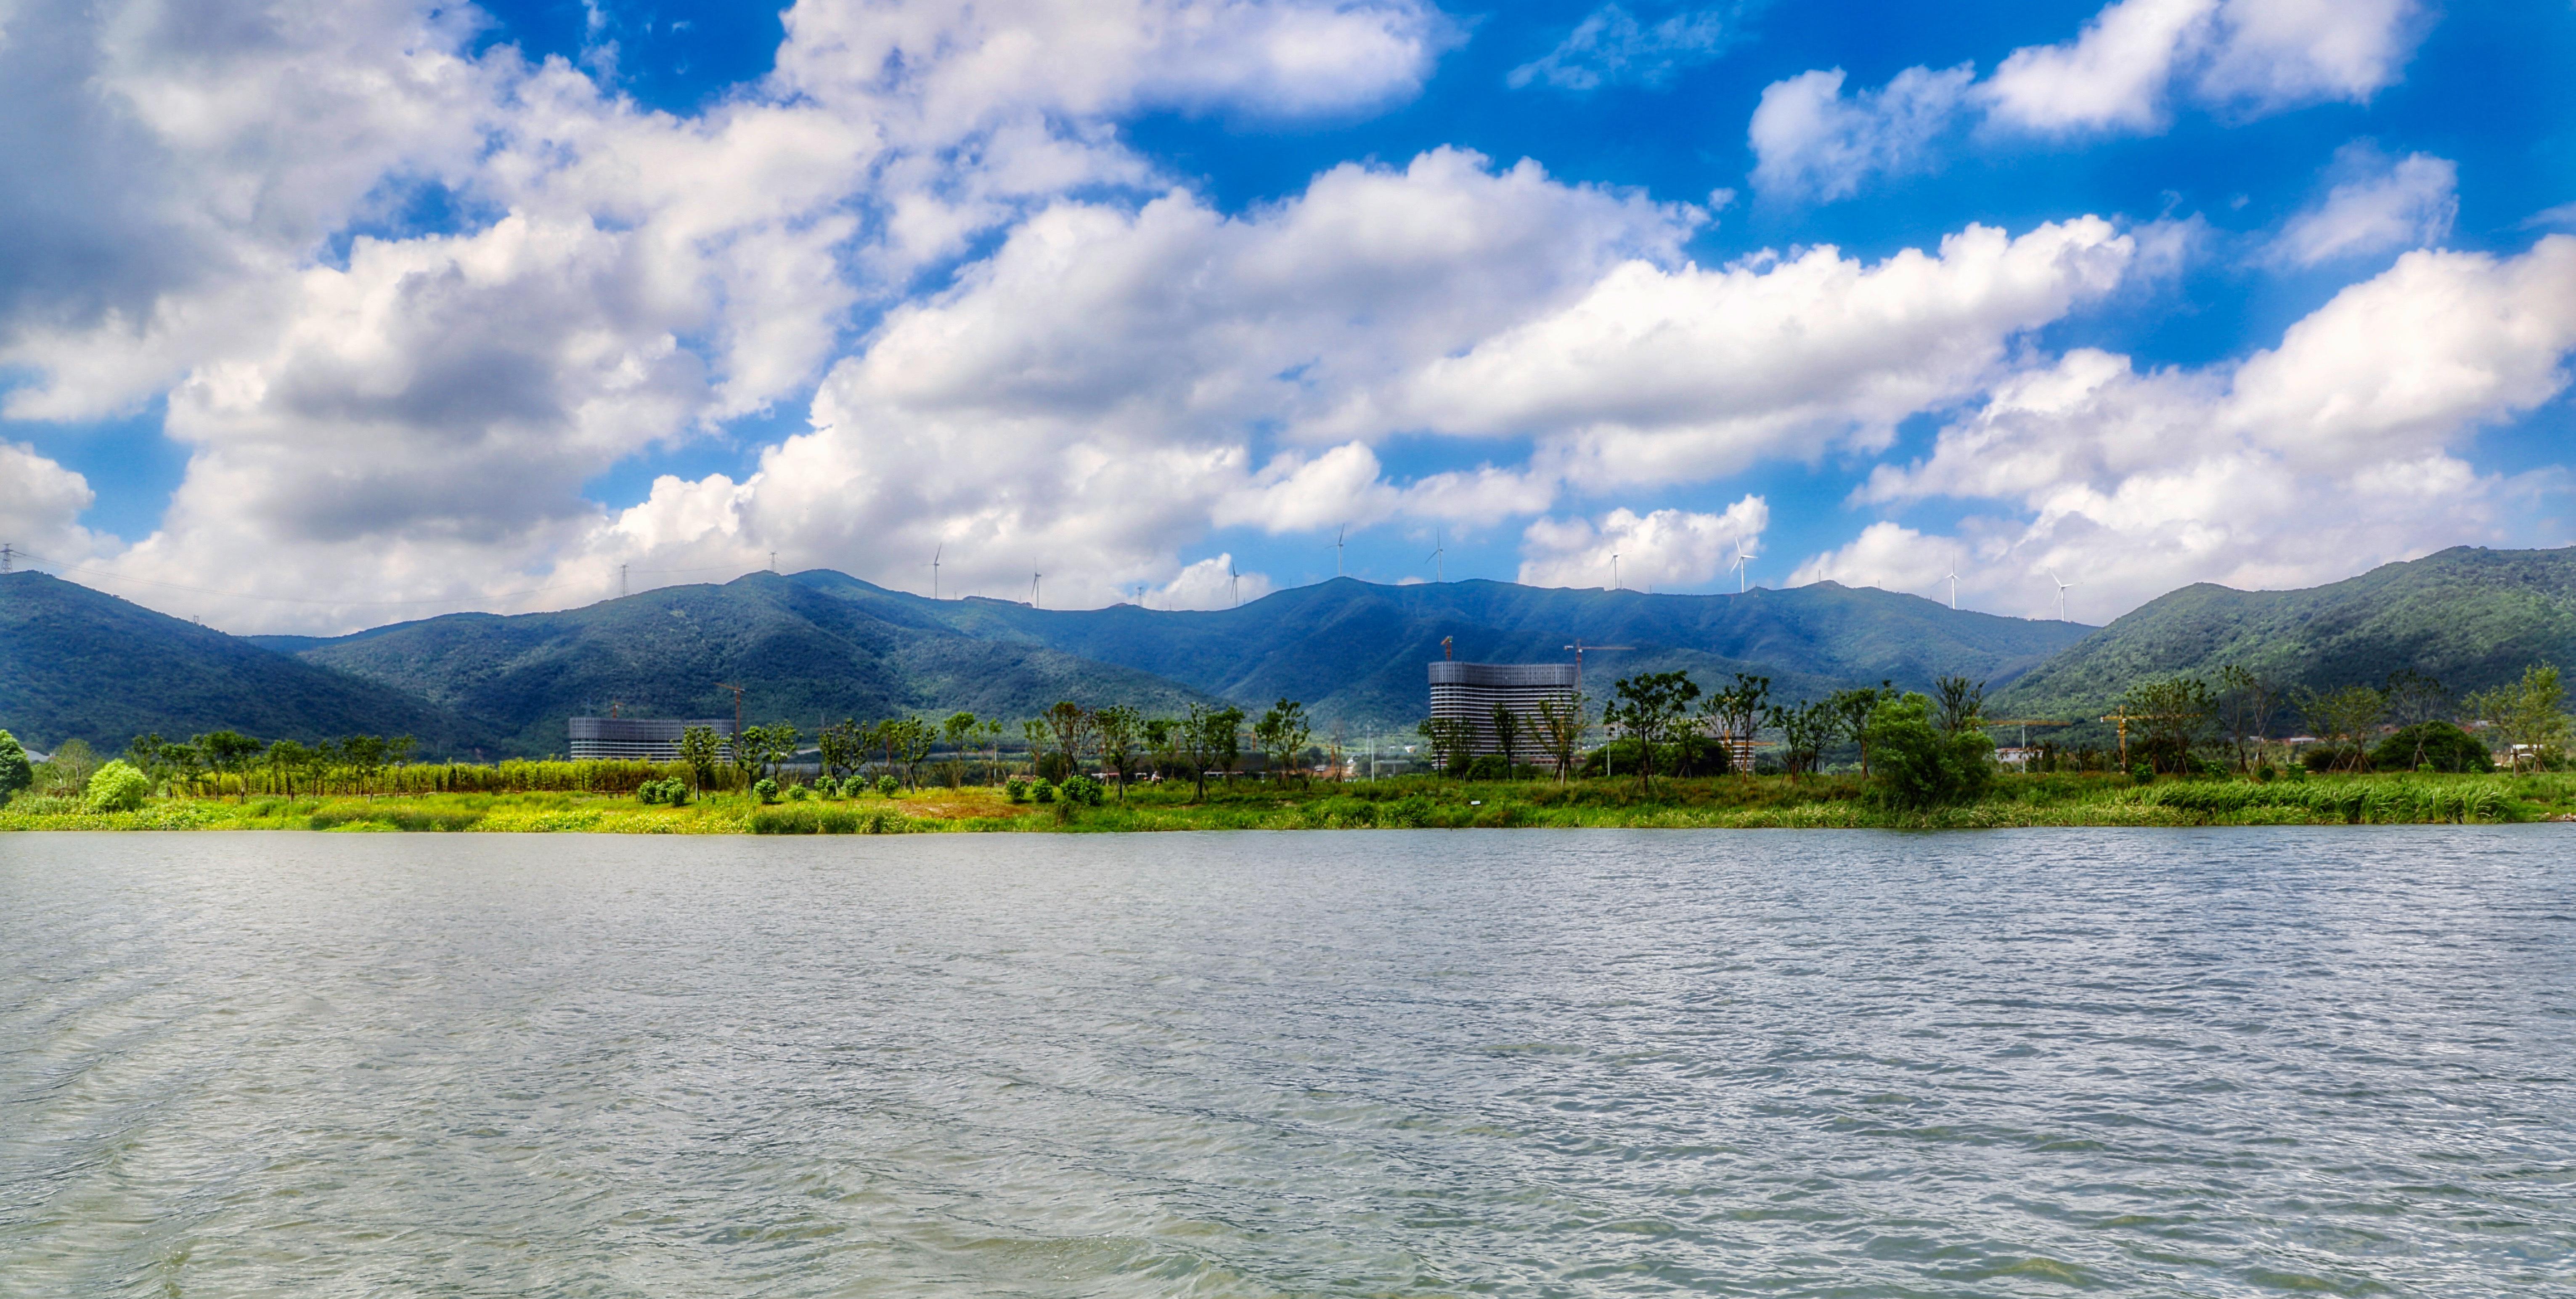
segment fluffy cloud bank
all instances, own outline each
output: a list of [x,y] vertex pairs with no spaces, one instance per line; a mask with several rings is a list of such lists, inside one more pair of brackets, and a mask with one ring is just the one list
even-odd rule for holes
[[1970,121],[1993,133],[2045,137],[2161,131],[2178,97],[2233,115],[2258,115],[2325,100],[2363,101],[2395,80],[2418,34],[2418,5],[2412,0],[2118,0],[2097,14],[2073,41],[2014,50],[1982,81],[1968,68],[1905,70],[1884,87],[1845,95],[1842,70],[1812,71],[1767,87],[1749,125],[1757,186],[1773,195],[1829,201],[1853,194],[1870,176],[1933,168],[1939,142]]
[[1749,495],[1718,514],[1666,508],[1641,515],[1622,507],[1597,520],[1540,518],[1525,529],[1518,581],[1537,586],[1611,586],[1647,590],[1704,584],[1719,573],[1747,566],[1760,552],[1760,537],[1770,518],[1766,500]]
[[1931,455],[1909,467],[1881,466],[1859,495],[1864,502],[1897,504],[1939,497],[2017,506],[2017,514],[1972,518],[1954,543],[1881,523],[1847,546],[1806,562],[1797,576],[1931,592],[1926,562],[1958,543],[1971,558],[1962,585],[1984,607],[2039,616],[2055,611],[2051,571],[2083,585],[2074,610],[2117,612],[2194,579],[2250,588],[2307,585],[2493,532],[2510,482],[2479,474],[2456,453],[2482,427],[2536,407],[2568,387],[2567,355],[2576,349],[2576,237],[2550,236],[2519,257],[2412,251],[2379,276],[2348,288],[2285,332],[2280,344],[2232,366],[2140,373],[2128,358],[2082,348],[2003,383],[1979,410],[1943,430]]

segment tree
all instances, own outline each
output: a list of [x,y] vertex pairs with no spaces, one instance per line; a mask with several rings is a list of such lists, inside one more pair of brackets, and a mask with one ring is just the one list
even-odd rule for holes
[[386,764],[387,742],[381,737],[366,735],[351,735],[342,741],[340,747],[344,763],[357,778],[363,787],[371,790],[377,775]]
[[2427,757],[2421,745],[2426,739],[2439,733],[2423,729],[2426,723],[2449,720],[2455,704],[2450,692],[2435,678],[2410,667],[2391,672],[2381,692],[2386,702],[2385,721],[2416,738],[2419,743],[2400,765],[2409,770],[2423,766]]
[[1983,794],[1992,782],[1992,739],[1973,726],[1945,731],[1935,724],[1933,701],[1920,694],[1910,693],[1883,701],[1866,724],[1877,763],[1871,786],[1873,796],[1889,806],[1917,810],[1969,801]]
[[1492,722],[1498,745],[1507,773],[1517,768],[1518,743],[1522,728],[1521,718],[1507,706],[1498,702],[1492,708]]
[[901,765],[905,783],[918,790],[918,767],[934,747],[938,729],[918,715],[887,722],[889,765]]
[[[723,750],[723,740],[712,727],[692,726],[684,729],[678,747],[681,758],[690,767],[698,792],[703,794],[707,785],[711,782]],[[851,726],[845,731],[846,735],[855,736],[855,727]]]
[[2279,708],[2280,688],[2269,678],[2240,665],[2230,664],[2221,669],[2217,701],[2221,725],[2234,751],[2238,771],[2250,770],[2268,736],[2270,717]]
[[2535,664],[2528,667],[2516,684],[2475,694],[2467,702],[2470,713],[2493,729],[2504,742],[2510,766],[2518,770],[2527,756],[2537,768],[2544,750],[2566,746],[2571,725],[2564,711],[2564,695],[2558,668]]
[[2191,753],[2202,741],[2216,707],[2207,684],[2194,676],[2174,676],[2135,684],[2121,699],[2119,711],[2130,717],[2141,733],[2141,752],[2154,770],[2178,773],[2190,771]]
[[778,721],[768,725],[745,728],[737,747],[738,761],[749,761],[764,778],[772,775],[777,765],[794,757],[801,740],[801,733],[792,722]]
[[1067,779],[1083,770],[1082,753],[1088,747],[1092,725],[1091,714],[1072,701],[1060,701],[1041,716],[1053,735],[1063,760],[1063,770]]
[[972,712],[962,711],[952,713],[941,725],[941,731],[952,749],[959,755],[956,761],[952,786],[963,782],[964,758],[970,743],[980,726],[980,721]]
[[2370,735],[2385,713],[2386,699],[2379,691],[2367,686],[2355,685],[2329,692],[2303,691],[2298,707],[2310,731],[2331,746],[2334,770],[2360,771],[2368,762],[2367,744]]
[[152,780],[142,771],[124,760],[115,760],[105,764],[92,775],[86,791],[89,807],[95,811],[132,811],[140,808],[152,788]]
[[1638,742],[1641,752],[1639,771],[1642,786],[1651,791],[1655,745],[1669,742],[1682,723],[1689,703],[1700,696],[1700,688],[1682,671],[1643,674],[1619,680],[1614,687],[1614,701],[1605,711],[1604,720]]
[[845,718],[843,722],[823,727],[817,734],[818,759],[826,775],[837,777],[854,771],[864,763],[868,746],[864,730],[851,718]]
[[1209,715],[1209,741],[1212,753],[1231,786],[1240,760],[1242,732],[1246,714],[1239,707],[1229,707]]
[[1476,741],[1475,728],[1463,719],[1427,718],[1417,723],[1417,731],[1423,738],[1435,764],[1444,774],[1463,778],[1472,756]]
[[1711,694],[1701,707],[1701,714],[1728,747],[1730,769],[1740,765],[1749,773],[1751,763],[1743,759],[1770,709],[1768,702],[1772,682],[1767,678],[1738,672],[1729,685]]
[[1842,734],[1841,711],[1829,700],[1771,707],[1767,721],[1783,734],[1783,764],[1794,775],[1821,768],[1824,751]]
[[1093,718],[1094,731],[1102,757],[1110,766],[1117,778],[1121,801],[1125,801],[1139,742],[1146,725],[1139,711],[1131,706],[1116,705],[1095,711]]
[[1825,701],[1832,711],[1838,732],[1854,739],[1859,746],[1862,774],[1865,780],[1870,773],[1870,741],[1868,737],[1868,722],[1879,704],[1897,696],[1891,682],[1883,681],[1879,688],[1859,688],[1835,692]]
[[34,778],[33,768],[21,743],[8,731],[0,729],[0,806],[4,806],[18,792],[32,785]]
[[1230,764],[1239,743],[1238,730],[1243,716],[1238,708],[1210,709],[1204,705],[1192,703],[1185,719],[1175,728],[1174,741],[1179,757],[1188,762],[1199,802],[1205,799],[1206,775],[1212,764]]
[[1311,739],[1311,727],[1300,702],[1281,698],[1255,723],[1254,733],[1274,781],[1282,784]]
[[1183,723],[1167,718],[1154,718],[1143,722],[1141,728],[1142,739],[1150,762],[1157,776],[1165,775],[1178,764],[1182,741]]
[[155,762],[147,770],[147,774],[193,791],[207,765],[204,753],[193,743],[162,743]]
[[999,781],[999,743],[1005,729],[1003,721],[996,717],[983,720],[979,729],[983,740],[987,747],[988,757],[987,773],[988,781]]
[[290,739],[280,739],[271,743],[264,756],[285,795],[291,799],[295,793],[294,783],[296,775],[313,767],[319,756],[315,750]]
[[1041,718],[1025,719],[1022,724],[1024,740],[1029,754],[1032,775],[1043,778],[1047,775],[1044,765],[1044,752],[1049,736],[1048,724]]
[[1945,736],[1953,736],[1982,725],[1984,682],[1971,683],[1965,676],[1945,676],[1936,681],[1937,698],[1935,724]]
[[227,729],[201,735],[196,739],[196,745],[205,754],[206,759],[219,774],[241,775],[263,749],[261,742],[240,733]]
[[1589,725],[1588,707],[1582,695],[1575,693],[1563,700],[1543,699],[1537,704],[1539,740],[1555,769],[1560,783],[1566,783],[1576,767],[1584,731]]
[[2449,773],[2492,772],[2495,767],[2484,745],[2446,720],[2429,720],[2400,729],[2379,744],[2370,755],[2373,767],[2386,770],[2432,770]]

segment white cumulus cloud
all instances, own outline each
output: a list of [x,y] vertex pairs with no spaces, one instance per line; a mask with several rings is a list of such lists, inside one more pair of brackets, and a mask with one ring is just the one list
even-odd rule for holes
[[1761,496],[1746,496],[1719,514],[1665,508],[1641,515],[1623,507],[1594,520],[1541,517],[1524,530],[1519,581],[1536,587],[1611,586],[1648,590],[1698,586],[1736,565],[1738,555],[1759,556],[1760,536],[1770,521],[1767,503]]
[[1855,193],[1868,178],[1936,168],[1938,143],[1954,126],[1974,119],[1990,133],[2063,137],[2114,132],[2153,133],[2164,129],[2177,96],[2240,118],[2326,101],[2364,102],[2396,80],[2421,30],[2417,0],[2118,0],[2097,13],[2072,41],[2015,49],[1981,82],[1967,65],[1940,71],[1909,67],[1881,88],[1844,95],[1842,71],[1810,71],[1768,86],[1750,122],[1749,137],[1758,158],[1753,181],[1766,195],[1828,201]]
[[2458,211],[2456,164],[2421,152],[2391,160],[2364,141],[2341,149],[2332,172],[2339,179],[2318,203],[2294,216],[2275,242],[2272,254],[2281,260],[2302,267],[2439,243],[2448,236]]

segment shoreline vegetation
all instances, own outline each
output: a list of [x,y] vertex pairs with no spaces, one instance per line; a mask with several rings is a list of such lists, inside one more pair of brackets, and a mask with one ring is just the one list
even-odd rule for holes
[[[1596,715],[1581,694],[1538,702],[1533,717],[1493,704],[1490,731],[1462,716],[1426,718],[1418,727],[1432,772],[1365,780],[1337,734],[1319,746],[1302,704],[1284,698],[1254,721],[1238,708],[1191,704],[1184,718],[1148,718],[1132,707],[1059,704],[1022,725],[1026,758],[1004,762],[1002,722],[965,713],[823,726],[809,751],[797,726],[686,727],[673,763],[603,760],[410,763],[410,738],[359,736],[313,745],[217,731],[182,743],[136,735],[125,757],[102,762],[76,739],[37,765],[6,730],[0,745],[0,831],[229,829],[762,834],[1484,828],[1951,828],[2576,822],[2576,780],[2557,669],[2534,664],[2519,683],[2454,703],[2438,683],[2414,673],[2300,700],[2318,735],[2276,744],[2267,734],[2281,694],[2271,681],[2230,667],[2216,686],[2186,676],[2139,683],[2121,702],[2118,757],[2093,749],[2024,748],[2001,764],[1990,730],[2043,723],[1986,716],[1983,683],[1942,677],[1935,695],[1866,687],[1792,705],[1772,702],[1769,679],[1744,673],[1710,693],[1679,671],[1623,677]],[[2500,773],[2485,741],[2447,719],[2459,711],[2505,744]],[[1858,768],[1830,766],[1846,750]]]
[[764,802],[755,793],[714,792],[677,805],[576,789],[499,792],[150,797],[125,810],[100,810],[78,800],[21,797],[0,810],[0,831],[255,830],[763,834],[981,832],[1121,832],[1407,828],[1840,828],[1931,829],[2369,824],[2478,824],[2576,820],[2576,775],[2557,773],[2323,775],[2265,781],[2237,778],[2139,780],[2114,773],[2000,775],[1975,801],[1906,811],[1875,800],[1855,774],[1664,778],[1647,794],[1631,779],[1461,781],[1432,775],[1346,783],[1211,782],[1202,801],[1187,782],[1141,784],[1097,804],[1013,802],[1004,790],[967,786]]

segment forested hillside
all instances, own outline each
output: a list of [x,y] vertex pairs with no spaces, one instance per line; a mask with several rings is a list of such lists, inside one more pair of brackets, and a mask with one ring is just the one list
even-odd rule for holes
[[2136,681],[2182,673],[2211,677],[2232,663],[2266,674],[2286,687],[2328,688],[2382,682],[2400,668],[2428,674],[2456,693],[2508,684],[2533,662],[2576,669],[2576,550],[2504,551],[2459,547],[2322,587],[2282,591],[2241,591],[2203,583],[2175,591],[2133,611],[2012,684],[1994,702],[1998,715],[2097,717]]

